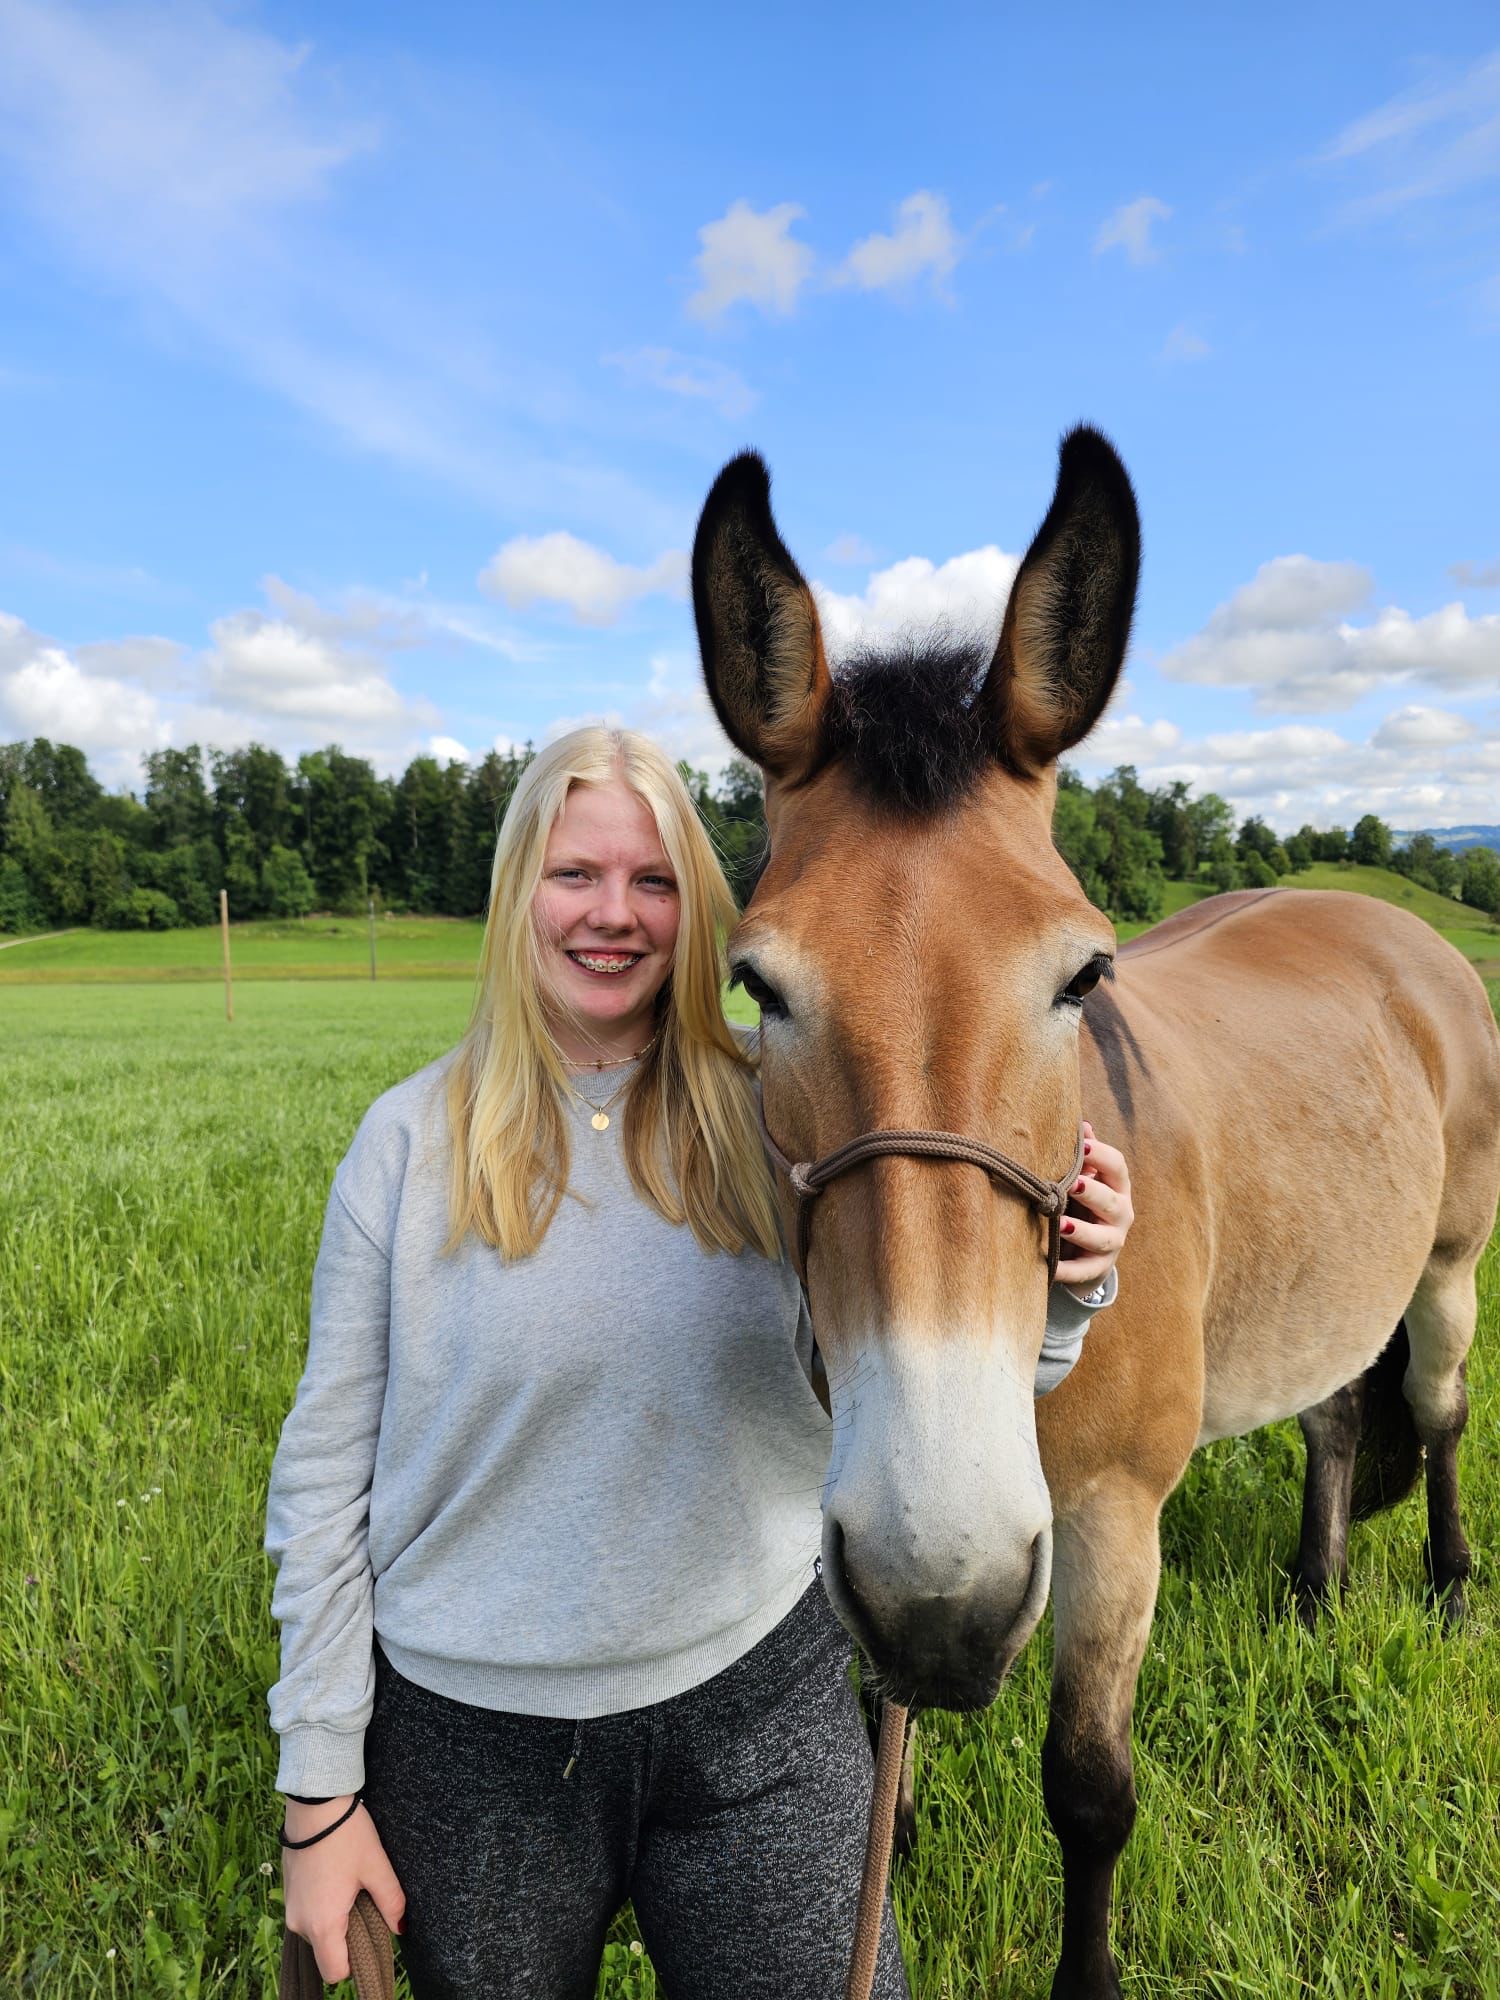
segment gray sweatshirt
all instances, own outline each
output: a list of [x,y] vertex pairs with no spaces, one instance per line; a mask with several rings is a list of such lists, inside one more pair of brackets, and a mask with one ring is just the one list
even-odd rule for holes
[[[831,1426],[811,1386],[812,1333],[798,1280],[788,1262],[704,1252],[688,1228],[670,1225],[636,1195],[623,1160],[620,1113],[599,1133],[588,1114],[626,1080],[628,1068],[574,1077],[590,1109],[570,1106],[571,1186],[535,1255],[512,1264],[472,1238],[446,1258],[448,1171],[443,1079],[451,1054],[382,1095],[366,1115],[335,1176],[314,1274],[308,1359],[271,1465],[264,1547],[277,1568],[271,1609],[281,1628],[281,1677],[269,1691],[270,1726],[280,1736],[279,1790],[316,1795],[349,1794],[363,1783],[363,1738],[373,1705],[373,1633],[402,1675],[454,1700],[515,1712],[581,1719],[662,1701],[733,1664],[777,1624],[812,1579]],[[1038,1394],[1070,1366],[1092,1307],[1054,1286]]]

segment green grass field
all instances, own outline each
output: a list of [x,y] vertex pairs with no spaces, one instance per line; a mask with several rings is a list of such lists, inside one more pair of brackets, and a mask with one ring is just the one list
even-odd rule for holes
[[[330,1175],[372,1097],[458,1038],[470,996],[465,978],[301,983],[271,976],[238,992],[232,1027],[212,984],[52,983],[0,993],[6,1088],[0,1113],[0,1473],[8,1500],[0,1527],[0,1993],[45,1996],[272,1996],[281,1929],[272,1739],[264,1699],[279,1670],[263,1536],[266,1476],[305,1356],[308,1282]],[[1286,1614],[1284,1565],[1295,1543],[1302,1451],[1293,1424],[1202,1452],[1166,1511],[1161,1600],[1136,1707],[1140,1821],[1118,1876],[1116,1943],[1131,1996],[1500,2000],[1500,1671],[1491,1552],[1499,1525],[1500,1243],[1486,1258],[1463,1469],[1466,1521],[1478,1557],[1469,1630],[1444,1643],[1419,1594],[1421,1509],[1415,1500],[1354,1532],[1350,1596],[1313,1637]],[[1048,1647],[1045,1627],[990,1713],[925,1724],[917,1777],[921,1851],[897,1881],[898,1912],[917,2000],[1044,1995],[1056,1947],[1061,1874],[1039,1795]],[[621,1919],[599,1995],[640,2000],[658,1991]],[[109,944],[176,945],[174,934]]]

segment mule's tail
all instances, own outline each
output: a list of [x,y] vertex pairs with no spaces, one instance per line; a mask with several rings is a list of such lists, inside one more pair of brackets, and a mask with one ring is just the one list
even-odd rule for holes
[[1351,1520],[1365,1519],[1402,1499],[1412,1490],[1421,1472],[1422,1447],[1402,1386],[1410,1356],[1407,1328],[1403,1318],[1383,1350],[1359,1380],[1363,1391],[1361,1429],[1357,1447],[1351,1499]]

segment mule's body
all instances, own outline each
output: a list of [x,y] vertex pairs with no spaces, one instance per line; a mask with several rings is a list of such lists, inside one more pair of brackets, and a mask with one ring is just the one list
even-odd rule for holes
[[[872,1156],[821,1192],[804,1273],[829,1382],[835,1437],[824,1501],[824,1586],[899,1700],[962,1707],[985,1703],[1039,1620],[1050,1583],[1055,1613],[1052,1715],[1042,1759],[1046,1803],[1064,1855],[1065,1899],[1057,2000],[1108,2000],[1120,1990],[1108,1940],[1111,1875],[1135,1814],[1129,1720],[1156,1595],[1159,1511],[1198,1444],[1297,1413],[1309,1446],[1299,1577],[1305,1606],[1342,1575],[1350,1514],[1396,1496],[1427,1452],[1430,1575],[1450,1619],[1460,1614],[1469,1557],[1458,1518],[1456,1452],[1465,1419],[1464,1364],[1475,1322],[1474,1272],[1500,1197],[1500,1039],[1480,980],[1463,958],[1417,918],[1360,896],[1288,890],[1227,894],[1179,914],[1114,956],[1112,927],[1087,901],[1050,839],[1058,757],[1092,728],[1116,683],[1128,635],[1140,548],[1134,497],[1120,460],[1096,432],[1065,439],[1054,501],[1019,570],[994,651],[939,640],[827,669],[814,599],[774,528],[764,465],[748,455],[727,467],[707,500],[693,554],[694,599],[708,688],[730,737],[765,770],[771,855],[730,957],[763,1012],[762,1090],[768,1126],[791,1159],[814,1160],[868,1132],[940,1131],[982,1139],[1045,1178],[1065,1170],[1083,1113],[1128,1156],[1136,1206],[1116,1305],[1097,1317],[1072,1375],[1036,1405],[1031,1393],[1046,1311],[1046,1233],[1031,1210],[955,1159]],[[1393,1400],[1411,1444],[1395,1483],[1354,1486],[1360,1441],[1387,1436]]]
[[1411,1354],[1402,1390],[1428,1459],[1430,1579],[1456,1617],[1469,1562],[1457,1512],[1456,1450],[1466,1412],[1463,1372],[1476,1321],[1475,1269],[1493,1226],[1500,1189],[1500,1045],[1483,985],[1467,962],[1419,918],[1365,896],[1287,889],[1230,894],[1199,905],[1122,948],[1116,983],[1089,996],[1081,1052],[1084,1102],[1100,1131],[1113,1130],[1131,1162],[1136,1218],[1121,1264],[1121,1298],[1093,1327],[1075,1371],[1037,1407],[1038,1440],[1054,1508],[1055,1690],[1043,1771],[1048,1807],[1064,1849],[1068,1896],[1059,1995],[1117,1992],[1106,1943],[1109,1878],[1135,1815],[1128,1728],[1154,1603],[1158,1571],[1157,1516],[1196,1445],[1299,1414],[1309,1450],[1300,1579],[1314,1594],[1343,1575],[1362,1379],[1404,1319]]

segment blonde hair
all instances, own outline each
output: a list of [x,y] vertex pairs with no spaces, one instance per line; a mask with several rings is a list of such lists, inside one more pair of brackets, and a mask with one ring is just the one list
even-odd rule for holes
[[511,1261],[536,1251],[567,1189],[570,1157],[562,1104],[569,1087],[566,1066],[549,1030],[533,898],[542,876],[546,844],[573,786],[623,781],[649,808],[679,886],[680,920],[671,972],[657,997],[655,1034],[624,1099],[623,1140],[629,1174],[637,1192],[671,1224],[686,1223],[705,1250],[782,1255],[774,1199],[754,1106],[752,1066],[722,1014],[723,938],[737,913],[721,868],[680,774],[656,744],[635,731],[586,725],[556,740],[531,761],[516,787],[497,838],[474,1009],[445,1086],[452,1145],[449,1251],[471,1231]]

